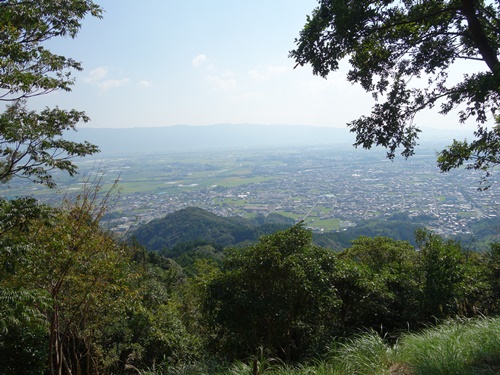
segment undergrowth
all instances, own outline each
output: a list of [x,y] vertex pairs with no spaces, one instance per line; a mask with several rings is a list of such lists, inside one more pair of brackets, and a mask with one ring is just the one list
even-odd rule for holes
[[140,372],[141,375],[185,375],[189,374],[206,375],[372,375],[477,375],[500,374],[500,318],[485,318],[470,320],[459,319],[446,321],[435,327],[430,327],[418,333],[404,333],[395,345],[391,345],[377,333],[373,331],[358,335],[342,343],[335,344],[326,358],[304,364],[290,365],[275,359],[260,358],[228,365],[209,363],[202,363],[172,367],[164,364],[156,369]]

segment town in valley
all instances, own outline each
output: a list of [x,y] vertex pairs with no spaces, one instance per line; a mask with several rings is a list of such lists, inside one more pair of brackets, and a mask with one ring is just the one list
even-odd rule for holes
[[98,181],[106,191],[117,180],[117,191],[111,198],[104,223],[118,233],[125,233],[139,225],[186,207],[197,206],[221,216],[245,216],[266,215],[273,212],[304,222],[306,226],[316,232],[338,231],[357,225],[360,221],[373,218],[384,219],[402,212],[410,217],[424,216],[429,219],[429,229],[446,236],[469,233],[471,223],[479,219],[496,217],[500,201],[500,192],[493,178],[487,182],[492,186],[482,191],[481,174],[464,168],[447,173],[440,172],[436,165],[436,152],[434,148],[420,149],[418,153],[408,159],[397,157],[392,161],[387,159],[383,150],[357,150],[346,144],[324,146],[238,149],[190,151],[163,154],[101,155],[97,158],[88,158],[79,162],[80,174],[78,179],[61,179],[57,192],[33,186],[24,181],[15,180],[1,192],[5,196],[31,195],[40,200],[50,202],[60,200],[60,195],[74,195],[82,191],[84,185]]

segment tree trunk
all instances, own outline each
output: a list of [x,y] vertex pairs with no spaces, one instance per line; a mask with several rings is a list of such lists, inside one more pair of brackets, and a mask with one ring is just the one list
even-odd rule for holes
[[467,20],[469,30],[479,52],[490,69],[494,73],[500,68],[500,64],[496,52],[492,47],[476,14],[475,1],[473,0],[462,0],[462,10]]

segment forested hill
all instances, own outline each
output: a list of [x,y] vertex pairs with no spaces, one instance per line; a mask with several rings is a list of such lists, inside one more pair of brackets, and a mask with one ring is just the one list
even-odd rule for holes
[[261,235],[273,233],[287,228],[294,224],[294,220],[277,214],[271,214],[266,217],[261,217],[251,220],[240,217],[221,217],[200,208],[190,207],[167,215],[162,218],[154,220],[136,229],[132,235],[137,241],[149,250],[157,251],[163,248],[170,248],[178,244],[196,241],[202,241],[223,246],[232,246],[250,241],[256,241]]
[[[246,245],[252,242],[256,242],[260,236],[288,228],[295,223],[293,219],[277,214],[270,214],[266,217],[262,216],[252,219],[247,219],[240,217],[222,217],[200,208],[190,207],[167,215],[162,218],[153,220],[137,228],[131,235],[142,245],[152,251],[159,251],[166,248],[170,249],[180,244],[202,242],[225,247]],[[351,241],[361,236],[384,236],[399,240],[403,240],[414,243],[414,232],[418,225],[413,222],[401,220],[371,220],[360,224],[359,226],[342,231],[314,235],[314,242],[318,245],[336,250],[341,250],[350,246]]]
[[[272,214],[251,219],[247,219],[240,217],[222,217],[200,208],[190,207],[167,215],[162,218],[154,220],[137,228],[131,235],[141,244],[151,251],[159,251],[176,247],[180,249],[185,247],[179,245],[190,243],[189,248],[202,243],[216,245],[221,247],[234,246],[243,246],[257,241],[260,236],[288,228],[295,223],[293,219],[277,214]],[[406,215],[396,215],[385,220],[374,219],[361,222],[356,226],[339,232],[315,233],[313,239],[316,245],[339,251],[350,247],[352,241],[362,236],[369,237],[383,236],[398,240],[407,241],[414,246],[416,245],[414,236],[415,230],[426,226],[426,220],[411,219]],[[456,239],[474,250],[482,251],[489,247],[488,243],[498,240],[496,228],[500,226],[499,219],[479,220],[474,227],[474,233]]]

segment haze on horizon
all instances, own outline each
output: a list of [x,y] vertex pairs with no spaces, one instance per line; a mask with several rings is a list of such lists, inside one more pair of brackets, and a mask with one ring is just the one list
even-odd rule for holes
[[[318,5],[316,0],[284,0],[241,2],[226,0],[207,1],[151,0],[141,2],[129,0],[103,0],[98,2],[105,11],[103,20],[86,19],[78,37],[50,41],[49,45],[54,52],[82,61],[84,72],[74,72],[76,82],[71,93],[58,92],[33,99],[31,104],[37,107],[54,106],[84,110],[92,120],[84,127],[99,128],[158,127],[174,125],[252,124],[268,124],[340,127],[364,114],[368,114],[373,103],[372,97],[357,86],[353,86],[345,80],[345,67],[325,80],[313,75],[310,66],[294,68],[294,61],[287,57],[308,15]],[[416,125],[423,127],[462,129],[453,115],[445,117],[437,114],[437,110],[418,115]]]

